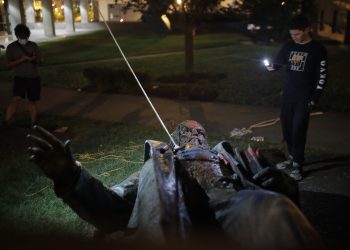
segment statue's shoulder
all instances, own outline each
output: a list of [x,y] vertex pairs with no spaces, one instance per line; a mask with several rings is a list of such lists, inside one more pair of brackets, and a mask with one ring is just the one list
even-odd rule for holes
[[152,158],[154,154],[159,154],[164,152],[162,151],[166,151],[170,149],[169,145],[167,143],[155,140],[146,140],[144,146],[144,162],[145,162],[150,158]]
[[212,151],[214,151],[218,153],[222,153],[224,152],[228,153],[232,155],[234,155],[234,152],[233,147],[231,143],[227,141],[221,141],[212,148]]

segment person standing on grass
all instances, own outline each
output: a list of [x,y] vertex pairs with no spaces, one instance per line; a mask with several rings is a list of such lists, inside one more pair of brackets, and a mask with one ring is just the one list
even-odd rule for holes
[[292,40],[285,43],[278,53],[272,64],[266,66],[268,71],[274,71],[279,70],[282,66],[286,66],[286,72],[282,96],[281,115],[280,114],[283,138],[286,142],[289,156],[286,161],[277,164],[277,169],[285,169],[289,173],[291,177],[298,181],[302,180],[303,177],[302,164],[304,160],[304,155],[309,118],[309,114],[315,107],[326,84],[327,78],[327,66],[328,68],[327,53],[325,47],[318,42],[312,39],[310,32],[310,25],[308,19],[304,16],[300,15],[294,17],[291,21],[289,28],[289,32]]
[[6,110],[5,118],[3,122],[5,125],[9,123],[14,115],[21,100],[27,96],[28,100],[28,110],[30,114],[32,126],[33,125],[37,124],[37,103],[40,99],[41,87],[41,83],[38,71],[38,65],[41,61],[40,52],[36,43],[29,41],[30,31],[28,27],[24,24],[20,24],[15,27],[15,34],[18,39],[7,46],[6,53],[7,67],[14,69],[14,75],[13,96]]

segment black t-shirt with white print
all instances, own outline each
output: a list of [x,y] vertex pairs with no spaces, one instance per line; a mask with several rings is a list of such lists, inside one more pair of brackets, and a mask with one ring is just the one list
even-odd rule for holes
[[286,67],[286,72],[285,81],[283,89],[283,97],[291,101],[304,100],[309,101],[313,100],[316,104],[325,86],[327,78],[327,52],[324,46],[315,40],[312,40],[305,44],[298,44],[292,41],[287,42],[281,49],[274,60],[274,67],[278,69],[284,66]]

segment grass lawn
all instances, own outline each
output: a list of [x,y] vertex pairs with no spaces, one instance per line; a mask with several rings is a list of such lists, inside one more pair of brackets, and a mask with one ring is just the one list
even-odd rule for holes
[[[195,38],[195,72],[222,76],[218,78],[204,78],[193,83],[175,82],[171,85],[161,80],[162,78],[175,79],[184,72],[183,36],[179,34],[163,34],[124,28],[123,30],[115,28],[114,32],[120,45],[131,64],[137,74],[146,74],[149,80],[144,83],[149,93],[155,85],[167,93],[175,93],[185,86],[184,91],[189,92],[205,89],[207,93],[216,93],[211,97],[211,101],[227,102],[238,104],[269,106],[279,106],[280,95],[284,72],[272,73],[266,72],[260,60],[266,56],[273,57],[279,48],[279,44],[272,45],[252,44],[247,37],[229,32],[197,34]],[[129,71],[120,54],[107,31],[102,30],[53,41],[40,43],[43,59],[43,64],[40,71],[44,85],[48,86],[78,89],[91,85],[91,80],[86,75],[87,71],[95,70],[98,79],[104,77],[103,69]],[[318,107],[325,111],[350,111],[350,104],[347,100],[350,93],[350,88],[348,84],[350,77],[346,70],[350,64],[350,54],[349,49],[335,46],[328,46],[329,56],[329,82]],[[1,79],[9,81],[12,77],[12,73],[4,69],[4,52],[0,57]],[[124,89],[137,89],[135,80],[128,80],[120,91]],[[118,73],[111,81],[113,86],[118,79]],[[161,92],[157,95],[168,96]]]
[[[52,182],[44,177],[36,165],[28,161],[28,156],[26,152],[27,143],[24,136],[30,132],[28,128],[23,128],[19,121],[19,126],[0,133],[1,140],[7,140],[9,144],[1,146],[0,155],[2,161],[0,171],[0,231],[21,233],[48,234],[61,234],[85,236],[90,236],[93,228],[78,217],[60,200],[56,198],[52,188]],[[88,170],[108,186],[119,182],[142,166],[143,154],[143,145],[146,133],[151,138],[164,138],[161,131],[153,130],[149,128],[119,124],[111,124],[73,119],[64,119],[49,117],[43,119],[44,126],[52,129],[56,126],[64,125],[69,127],[68,133],[56,134],[63,140],[71,137],[73,151],[77,160],[81,161]]]

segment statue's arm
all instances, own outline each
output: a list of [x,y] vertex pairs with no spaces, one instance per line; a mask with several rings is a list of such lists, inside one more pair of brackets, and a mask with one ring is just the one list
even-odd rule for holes
[[30,159],[36,163],[47,177],[53,180],[56,194],[60,197],[81,217],[101,230],[107,232],[125,229],[131,213],[133,205],[132,202],[128,201],[110,189],[106,188],[101,182],[92,176],[83,168],[79,162],[75,161],[69,145],[69,141],[63,142],[46,130],[36,125],[34,128],[38,135],[31,134],[27,136],[33,145],[27,149],[30,154]]
[[88,171],[83,168],[82,167],[79,176],[71,189],[63,192],[62,193],[56,184],[55,187],[55,193],[67,204],[82,218],[90,223],[102,231],[107,232],[112,232],[125,229],[129,220],[133,206],[133,203],[129,202],[112,190],[106,187],[97,179],[92,176]]

